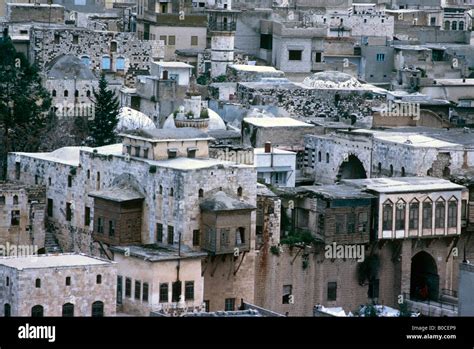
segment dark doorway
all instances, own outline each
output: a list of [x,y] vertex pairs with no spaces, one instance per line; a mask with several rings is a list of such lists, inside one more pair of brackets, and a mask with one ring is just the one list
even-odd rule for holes
[[423,251],[418,253],[412,258],[411,267],[411,277],[410,298],[418,300],[437,300],[439,293],[439,277],[435,260],[431,255]]
[[62,316],[65,317],[74,317],[74,305],[71,303],[67,303],[63,305],[62,310]]
[[339,169],[338,176],[337,175],[338,180],[345,179],[363,179],[367,178],[366,172],[362,163],[355,155],[351,154],[347,159],[347,160],[342,163]]
[[104,315],[104,303],[100,301],[97,301],[92,304],[92,317],[103,317]]

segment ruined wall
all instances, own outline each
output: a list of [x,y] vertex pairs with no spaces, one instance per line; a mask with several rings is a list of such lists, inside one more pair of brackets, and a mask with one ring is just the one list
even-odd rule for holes
[[315,129],[313,126],[289,127],[259,127],[243,121],[242,126],[242,141],[244,145],[249,145],[256,148],[259,148],[264,146],[266,142],[271,142],[273,146],[277,147],[280,146],[303,146],[303,138],[305,135],[314,133]]

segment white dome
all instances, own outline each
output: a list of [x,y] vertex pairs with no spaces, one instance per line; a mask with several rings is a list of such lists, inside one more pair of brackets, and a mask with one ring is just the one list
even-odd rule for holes
[[209,119],[209,123],[208,130],[225,130],[226,126],[219,114],[212,110],[208,108],[207,110]]
[[336,71],[326,71],[313,74],[309,76],[304,79],[303,84],[309,87],[318,88],[336,89],[339,88],[355,88],[363,86],[357,79],[348,74]]
[[145,128],[150,129],[156,129],[154,122],[145,114],[135,110],[128,107],[121,107],[118,117],[119,121],[116,128],[117,131],[122,132],[127,130],[131,130]]
[[163,129],[174,129],[176,128],[174,119],[174,115],[173,113],[168,116],[163,125]]

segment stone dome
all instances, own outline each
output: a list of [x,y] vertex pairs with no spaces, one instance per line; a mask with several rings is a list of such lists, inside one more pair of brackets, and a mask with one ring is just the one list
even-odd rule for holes
[[95,80],[97,79],[90,69],[77,57],[73,55],[63,55],[54,59],[48,64],[47,69],[48,70],[47,75],[47,79],[66,79],[89,80]]
[[307,87],[318,88],[336,89],[341,88],[353,88],[362,87],[362,84],[355,78],[348,74],[336,71],[326,71],[313,74],[305,78],[303,82]]
[[219,114],[209,108],[207,110],[209,119],[209,123],[208,130],[226,130],[226,126],[223,120],[219,115]]

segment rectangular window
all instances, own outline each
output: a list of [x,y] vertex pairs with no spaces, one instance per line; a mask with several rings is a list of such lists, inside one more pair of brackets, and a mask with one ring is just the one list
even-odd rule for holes
[[193,230],[193,246],[199,246],[200,244],[200,230]]
[[20,178],[21,167],[20,162],[16,162],[15,165],[15,176],[16,180],[19,180]]
[[225,301],[225,311],[234,311],[235,309],[235,298],[226,298]]
[[344,234],[346,231],[346,221],[345,223],[346,218],[345,215],[339,214],[338,214],[335,216],[336,220],[336,234]]
[[379,62],[381,62],[385,60],[385,54],[381,53],[377,53],[379,54],[376,54],[376,60]]
[[90,224],[91,218],[90,207],[87,207],[86,205],[85,209],[84,218],[84,222],[85,226],[89,226]]
[[457,201],[450,201],[448,205],[448,228],[456,228],[457,226]]
[[122,276],[118,275],[117,278],[117,304],[122,304],[122,292],[123,284],[122,286],[123,280]]
[[168,225],[168,244],[172,245],[174,242],[174,227],[170,225]]
[[159,40],[163,41],[165,46],[166,44],[167,46],[167,36],[160,36]]
[[392,217],[393,211],[393,205],[391,204],[385,204],[383,207],[383,230],[390,230],[391,232],[393,225],[393,215]]
[[288,59],[291,61],[301,61],[302,59],[302,50],[289,50],[288,53]]
[[147,149],[143,149],[143,157],[147,159],[148,157],[149,150]]
[[461,218],[462,220],[466,220],[467,218],[467,200],[462,200],[461,205]]
[[135,156],[138,157],[140,156],[140,147],[138,146],[133,147],[135,148]]
[[316,63],[320,63],[322,60],[322,53],[320,52],[315,52],[315,61]]
[[376,279],[369,281],[368,296],[368,298],[372,298],[371,299],[380,297],[379,296],[379,279]]
[[103,219],[99,217],[97,220],[97,233],[102,234],[103,234],[104,230],[103,221]]
[[79,37],[80,36],[76,35],[73,34],[72,40],[72,44],[77,45],[79,42]]
[[130,278],[126,278],[125,287],[125,296],[127,297],[131,297],[131,280]]
[[49,199],[48,197],[47,202],[47,211],[48,217],[53,217],[53,199]]
[[182,293],[182,283],[181,281],[177,281],[172,283],[172,302],[178,302],[180,301],[180,297]]
[[70,174],[68,177],[68,187],[72,187],[72,177]]
[[270,50],[272,49],[272,35],[270,34],[261,34],[260,39],[260,48]]
[[142,301],[144,302],[148,302],[149,292],[149,288],[148,283],[143,283],[143,288]]
[[245,243],[245,228],[241,227],[240,227],[236,230],[235,235],[236,240],[235,243],[237,245],[241,245]]
[[435,228],[444,228],[445,226],[445,203],[443,202],[436,202],[435,211]]
[[423,205],[423,220],[422,225],[423,223],[423,229],[431,229],[432,227],[432,203],[430,202],[424,202]]
[[115,221],[111,220],[109,220],[109,236],[114,236],[115,234]]
[[186,281],[185,284],[185,300],[194,300],[194,281]]
[[72,217],[72,214],[71,203],[66,203],[66,221],[71,221]]
[[173,46],[174,46],[176,41],[176,37],[174,36],[168,36],[168,45]]
[[191,36],[191,46],[198,46],[198,36]]
[[396,215],[395,220],[396,218],[395,225],[396,225],[395,229],[398,230],[405,230],[405,205],[404,203],[400,204],[400,202],[397,206],[395,214]]
[[139,281],[135,281],[135,298],[136,300],[140,300],[141,292],[141,282]]
[[18,210],[15,210],[11,211],[11,225],[14,226],[18,226],[20,223],[20,211]]
[[330,301],[336,301],[337,297],[337,282],[328,282],[327,293],[327,300]]
[[283,287],[282,300],[282,304],[290,304],[290,303],[292,300],[292,285],[284,285]]
[[221,229],[221,242],[220,240],[221,247],[228,247],[230,243],[230,237],[229,239],[230,233],[230,229]]
[[411,205],[410,203],[409,214],[409,229],[413,229],[417,230],[419,226],[419,204],[417,203],[412,203]]
[[361,233],[366,232],[367,230],[368,217],[368,213],[366,212],[359,212],[358,217],[358,232]]
[[168,302],[169,294],[169,287],[167,283],[164,283],[160,284],[160,303],[166,303]]
[[347,233],[351,234],[354,233],[355,233],[355,226],[356,222],[355,221],[355,217],[356,217],[354,213],[351,213],[347,214]]
[[157,242],[162,243],[163,241],[163,225],[161,223],[157,223],[156,227],[157,229]]

